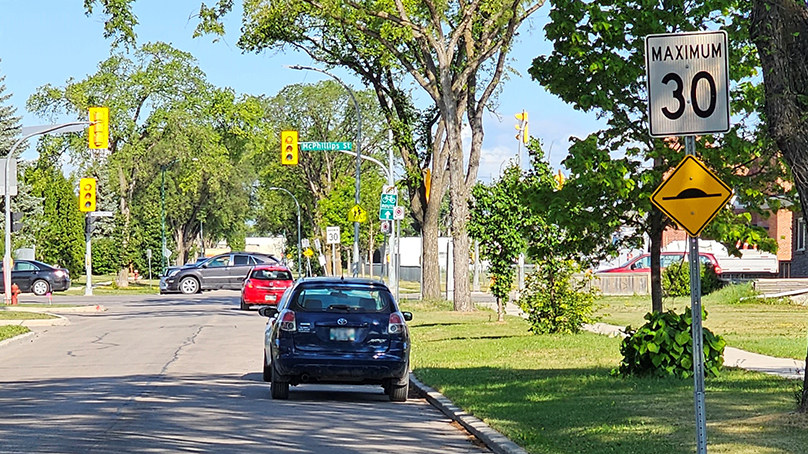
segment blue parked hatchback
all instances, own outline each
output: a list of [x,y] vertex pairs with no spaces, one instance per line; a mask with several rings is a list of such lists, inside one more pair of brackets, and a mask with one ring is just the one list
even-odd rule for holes
[[406,401],[408,395],[410,342],[408,328],[405,322],[412,319],[412,313],[400,311],[387,286],[380,282],[367,279],[326,277],[300,279],[284,294],[277,307],[265,307],[258,310],[261,314],[270,318],[265,329],[264,346],[263,379],[271,383],[272,399],[288,399],[290,385],[309,383],[324,383],[381,385],[392,401]]

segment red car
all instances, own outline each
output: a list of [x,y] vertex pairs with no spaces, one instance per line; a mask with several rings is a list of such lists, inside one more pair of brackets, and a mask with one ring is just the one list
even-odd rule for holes
[[277,305],[285,291],[293,285],[293,279],[291,271],[285,267],[277,265],[258,265],[251,269],[243,283],[241,297],[241,310],[247,310],[251,306],[256,306]]
[[[637,257],[618,267],[610,269],[599,271],[599,273],[630,272],[650,272],[651,263],[650,254],[646,253]],[[683,252],[662,252],[660,260],[662,270],[673,263],[688,260],[687,253]],[[721,274],[722,270],[717,259],[712,253],[699,253],[701,265],[712,266],[716,274]]]

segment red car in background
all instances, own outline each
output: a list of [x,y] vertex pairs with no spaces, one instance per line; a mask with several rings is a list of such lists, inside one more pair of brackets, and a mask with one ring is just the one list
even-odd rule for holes
[[248,310],[250,306],[256,306],[277,305],[285,291],[294,284],[292,274],[288,268],[277,265],[256,265],[248,274],[242,286],[241,301],[241,310]]
[[[637,257],[618,267],[600,271],[598,273],[635,272],[650,272],[651,264],[650,254],[646,253]],[[661,268],[664,269],[671,264],[674,263],[688,260],[688,255],[684,252],[662,252],[660,260]],[[699,255],[702,265],[708,266],[712,266],[716,274],[721,274],[722,270],[717,259],[712,253],[700,253]]]

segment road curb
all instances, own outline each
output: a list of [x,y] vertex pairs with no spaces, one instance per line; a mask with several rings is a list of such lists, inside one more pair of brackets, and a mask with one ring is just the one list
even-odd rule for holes
[[33,332],[30,332],[17,336],[1,341],[0,342],[0,348],[13,343],[20,342],[28,338],[32,337],[36,335],[37,334]]
[[436,390],[424,384],[417,379],[414,374],[410,373],[410,382],[417,390],[428,402],[443,412],[444,414],[460,424],[467,430],[483,442],[493,452],[497,454],[528,454],[527,451],[500,433],[493,429],[480,419],[463,410]]
[[58,307],[60,306],[37,307],[15,306],[0,306],[0,311],[34,312],[41,313],[39,312],[47,311],[47,313],[55,312],[62,313],[94,313],[107,311],[106,307],[100,304],[95,305],[73,306]]

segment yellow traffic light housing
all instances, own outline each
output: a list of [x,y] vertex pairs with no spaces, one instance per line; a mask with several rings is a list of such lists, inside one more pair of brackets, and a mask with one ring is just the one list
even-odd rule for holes
[[514,126],[520,132],[515,135],[516,139],[521,141],[525,144],[527,144],[529,140],[528,125],[528,113],[523,110],[521,113],[515,114],[515,118],[520,122]]
[[91,123],[89,129],[89,149],[109,149],[109,112],[107,107],[89,107],[89,118]]
[[96,211],[96,179],[92,178],[84,178],[80,179],[79,204],[80,211],[85,212],[91,212]]
[[298,165],[298,131],[281,131],[281,165]]
[[559,169],[557,173],[554,177],[554,181],[555,180],[557,185],[556,188],[560,190],[563,186],[564,184],[566,179],[560,169]]

